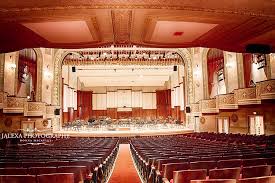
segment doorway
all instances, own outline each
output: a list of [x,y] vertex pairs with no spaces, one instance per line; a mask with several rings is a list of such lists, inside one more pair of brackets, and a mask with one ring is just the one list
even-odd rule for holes
[[217,117],[217,123],[218,133],[224,133],[228,134],[229,132],[229,117]]

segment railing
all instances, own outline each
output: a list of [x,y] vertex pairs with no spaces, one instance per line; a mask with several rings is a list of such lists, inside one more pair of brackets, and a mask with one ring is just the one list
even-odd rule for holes
[[236,104],[235,100],[234,93],[230,93],[228,94],[224,94],[216,96],[216,98],[218,106],[217,108],[222,109],[238,109],[238,104]]
[[46,115],[46,104],[42,102],[35,102],[29,101],[24,103],[24,116],[43,116],[43,119]]
[[202,100],[200,101],[201,107],[201,112],[204,113],[217,113],[219,112],[219,108],[218,110],[217,105],[216,98],[212,99],[210,99]]
[[27,100],[27,98],[23,97],[9,96],[5,96],[4,94],[4,100],[3,113],[24,113],[24,104]]
[[256,87],[252,87],[250,88],[246,88],[238,89],[234,90],[234,95],[236,104],[240,105],[244,105],[259,104],[261,103],[261,101],[258,97],[257,99],[256,91]]
[[256,85],[256,92],[257,98],[264,100],[267,99],[275,99],[275,79],[270,79],[272,80],[261,81],[263,82],[258,82]]

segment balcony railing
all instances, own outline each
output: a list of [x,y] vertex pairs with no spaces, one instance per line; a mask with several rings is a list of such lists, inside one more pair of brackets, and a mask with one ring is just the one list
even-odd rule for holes
[[24,97],[8,96],[4,96],[4,100],[3,113],[24,113],[24,104],[27,100],[28,99]]
[[218,104],[218,108],[221,109],[238,109],[238,104],[236,104],[235,100],[234,93],[230,93],[228,94],[224,94],[216,96],[216,99]]
[[24,116],[43,116],[43,118],[46,117],[46,104],[42,102],[35,102],[29,101],[24,103]]
[[49,118],[54,118],[55,116],[54,112],[55,110],[55,106],[47,105],[46,108],[46,117]]
[[212,99],[210,99],[202,100],[200,101],[201,107],[201,112],[204,113],[217,113],[219,112],[219,108],[218,110],[217,105],[216,98]]
[[197,115],[195,114],[199,115],[201,113],[200,104],[198,103],[194,103],[190,105],[192,114]]
[[7,93],[3,92],[0,92],[0,109],[3,109],[4,105],[4,102],[6,95],[7,97]]
[[263,82],[258,82],[256,85],[256,94],[258,98],[263,100],[268,99],[275,99],[275,79],[270,79],[272,80],[261,81]]
[[258,97],[257,99],[256,91],[256,87],[249,87],[251,88],[246,88],[238,89],[234,90],[234,95],[236,104],[240,105],[244,105],[259,104],[261,103],[261,101]]

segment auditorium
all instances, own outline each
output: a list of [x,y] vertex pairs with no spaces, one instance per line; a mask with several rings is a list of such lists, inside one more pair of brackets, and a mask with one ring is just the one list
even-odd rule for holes
[[0,2],[0,183],[275,183],[275,0],[229,0],[225,1],[211,0],[83,0],[66,1],[9,0]]

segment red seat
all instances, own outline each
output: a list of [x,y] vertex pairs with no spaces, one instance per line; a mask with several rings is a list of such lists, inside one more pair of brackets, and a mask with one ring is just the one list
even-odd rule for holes
[[79,183],[80,181],[84,181],[85,178],[87,174],[87,173],[86,169],[87,170],[86,166],[62,166],[58,167],[57,171],[60,173],[74,173],[74,181],[75,183]]
[[275,181],[275,176],[267,176],[263,177],[257,177],[251,178],[239,179],[238,183],[274,183]]
[[263,158],[254,158],[252,159],[243,159],[243,166],[253,166],[262,165],[266,165],[266,163],[267,159]]
[[0,183],[36,183],[36,177],[33,175],[0,175]]
[[170,163],[166,164],[163,164],[163,177],[169,179],[167,180],[171,180],[173,177],[173,171],[181,170],[185,170],[189,169],[189,163]]
[[57,173],[57,168],[55,167],[30,167],[29,169],[29,173],[33,175],[48,174]]
[[199,170],[201,169],[196,169],[198,170],[186,170],[174,171],[173,174],[173,183],[190,183],[191,180],[201,180],[206,179],[207,174],[207,170],[205,169]]
[[27,175],[28,173],[28,169],[26,168],[20,168],[11,167],[7,168],[0,168],[0,175]]
[[249,178],[256,177],[269,176],[271,173],[271,166],[269,165],[262,165],[258,166],[253,166],[247,167],[243,167],[242,174],[242,178]]
[[220,168],[228,168],[241,167],[242,165],[242,160],[240,159],[233,159],[229,160],[221,160],[217,162],[217,167]]
[[46,166],[56,167],[61,166],[68,166],[69,162],[70,161],[50,161],[46,163],[47,165]]
[[240,177],[241,168],[226,168],[222,169],[213,169],[209,170],[209,178],[212,179],[239,179]]
[[74,183],[74,174],[72,173],[56,173],[52,174],[46,174],[38,175],[37,177],[38,183]]
[[32,167],[42,167],[46,165],[45,162],[22,162],[22,166],[25,168]]
[[191,180],[191,183],[236,183],[236,180],[234,179],[211,179],[207,180]]

